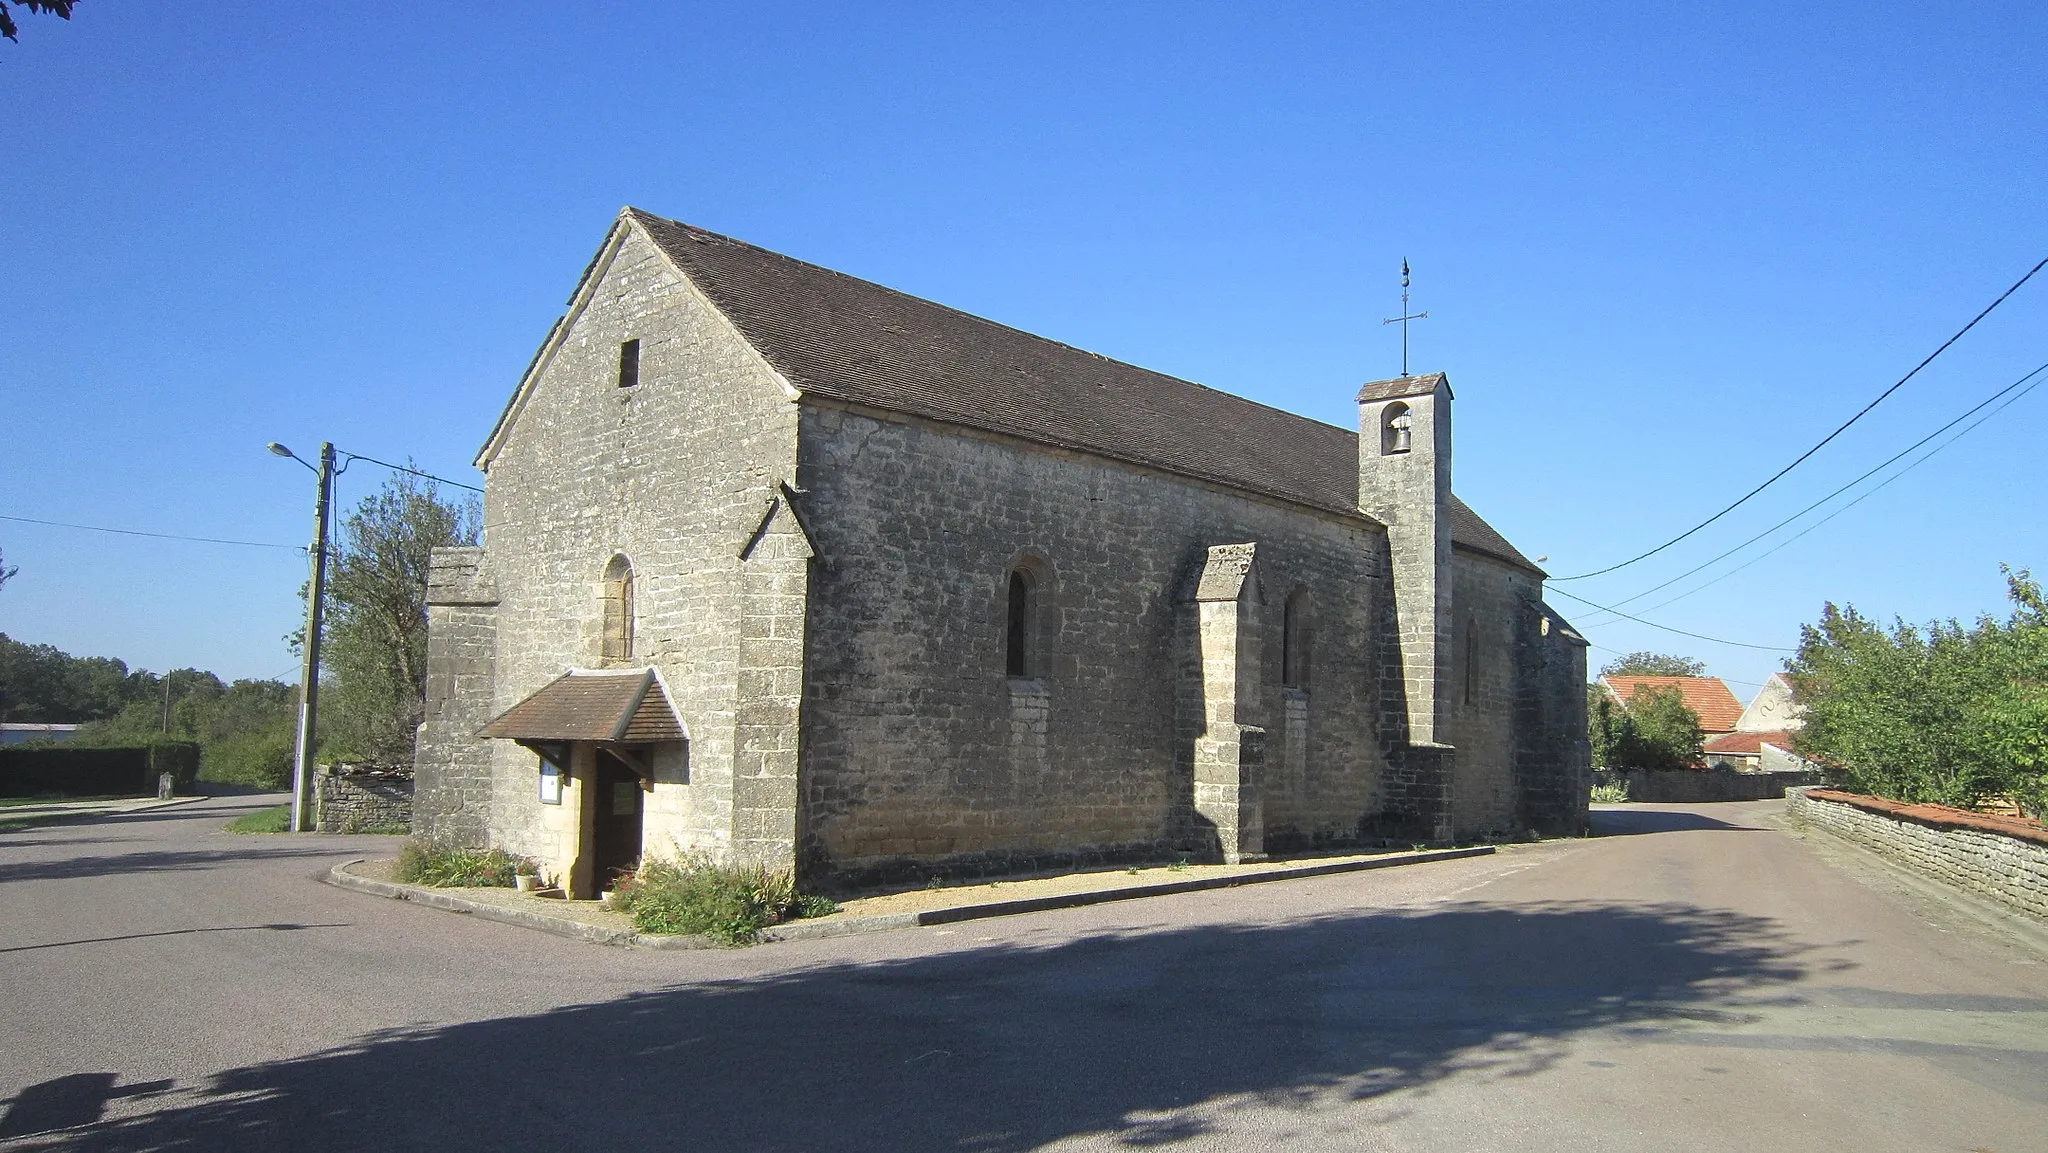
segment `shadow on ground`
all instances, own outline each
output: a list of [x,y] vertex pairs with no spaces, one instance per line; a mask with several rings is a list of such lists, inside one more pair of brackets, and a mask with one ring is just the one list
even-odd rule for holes
[[[150,1101],[152,1113],[91,1124],[73,1091],[63,1109],[40,1108],[77,1126],[29,1147],[122,1150],[532,1149],[622,1148],[1019,1151],[1090,1133],[1130,1146],[1170,1145],[1209,1133],[1221,1108],[1246,1100],[1306,1110],[1424,1087],[1450,1077],[1486,1079],[1535,1075],[1565,1056],[1572,1036],[1592,1029],[1740,1017],[1735,999],[1752,1001],[1803,975],[1810,961],[1766,919],[1687,907],[1571,903],[1535,907],[1447,906],[1424,912],[1368,911],[1281,923],[1141,931],[1035,947],[1016,943],[878,963],[824,965],[747,980],[686,985],[531,1015],[372,1035],[349,1047],[231,1070]],[[578,953],[561,953],[563,997],[576,996]],[[45,1084],[24,1092],[14,1107],[53,1096]],[[0,1133],[28,1134],[8,1118]]]
[[1627,808],[1592,809],[1589,814],[1590,829],[1594,836],[1620,836],[1704,830],[1735,831],[1752,831],[1759,826],[1718,819],[1693,812]]
[[203,870],[243,861],[270,859],[313,858],[335,859],[347,851],[347,846],[327,842],[299,840],[287,844],[213,850],[158,850],[13,862],[0,864],[0,884],[42,880],[108,876],[123,874]]

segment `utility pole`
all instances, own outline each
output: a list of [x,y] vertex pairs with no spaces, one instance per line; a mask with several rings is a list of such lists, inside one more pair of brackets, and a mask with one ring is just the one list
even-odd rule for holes
[[312,803],[323,604],[325,592],[330,500],[336,455],[332,442],[322,442],[317,471],[318,481],[306,626],[302,648],[301,702],[296,740],[291,829],[298,833],[312,830]]

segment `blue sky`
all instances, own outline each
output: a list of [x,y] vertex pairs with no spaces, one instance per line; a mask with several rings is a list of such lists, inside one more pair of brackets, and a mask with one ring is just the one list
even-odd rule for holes
[[[1356,384],[1398,371],[1398,262],[1415,265],[1414,367],[1448,370],[1456,390],[1456,486],[1467,501],[1558,576],[1601,567],[1662,541],[1757,483],[1877,395],[2048,252],[2048,89],[2038,72],[2048,13],[2039,3],[1839,6],[951,5],[131,5],[82,0],[71,23],[25,14],[19,45],[0,42],[0,90],[12,111],[0,151],[8,336],[0,345],[0,515],[302,546],[310,528],[311,476],[262,450],[274,438],[310,455],[320,441],[475,483],[469,461],[618,207],[630,203],[1100,352],[1346,425]],[[2000,561],[2048,571],[2040,494],[2048,487],[2048,388],[2040,388],[1882,491],[1736,576],[1649,612],[1685,584],[1634,603],[1646,619],[1719,638],[1789,647],[1827,599],[1916,621],[2001,608]],[[21,574],[0,593],[0,631],[80,653],[289,680],[302,553],[124,537],[0,520],[0,549]],[[1554,588],[1610,604],[1694,566],[1833,489],[2048,359],[2047,272],[1867,418],[1751,505],[1652,562]],[[1745,693],[1782,655],[1673,636],[1556,599],[1607,656],[1646,647],[1697,655]],[[361,463],[340,479],[344,506],[372,491],[382,471]]]

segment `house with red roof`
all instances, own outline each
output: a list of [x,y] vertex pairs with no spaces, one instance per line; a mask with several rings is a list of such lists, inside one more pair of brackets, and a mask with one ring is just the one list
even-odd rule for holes
[[1633,675],[1601,675],[1598,683],[1623,707],[1640,691],[1677,689],[1687,707],[1698,717],[1703,735],[1708,740],[1735,732],[1745,709],[1720,678],[1707,677]]
[[1773,673],[1738,718],[1733,732],[1707,741],[1704,748],[1710,762],[1753,771],[1800,770],[1809,767],[1793,752],[1793,738],[1803,725],[1802,712],[1789,681],[1783,674]]

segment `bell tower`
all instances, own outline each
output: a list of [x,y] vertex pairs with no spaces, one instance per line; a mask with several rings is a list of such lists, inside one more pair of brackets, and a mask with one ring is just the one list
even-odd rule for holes
[[1448,519],[1451,500],[1451,389],[1442,372],[1367,383],[1359,392],[1359,509],[1387,527],[1410,745],[1427,747],[1442,743],[1442,720],[1448,704],[1452,643],[1452,540]]

